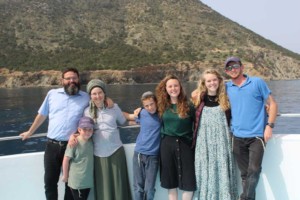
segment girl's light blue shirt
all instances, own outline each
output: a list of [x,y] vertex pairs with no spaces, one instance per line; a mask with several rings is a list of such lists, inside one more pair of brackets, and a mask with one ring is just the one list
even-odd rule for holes
[[[93,136],[94,150],[94,155],[98,156],[99,157],[109,157],[123,145],[121,140],[120,137],[118,126],[123,124],[127,121],[123,114],[121,110],[117,104],[114,104],[113,108],[99,110],[98,109],[96,122]],[[92,118],[89,112],[89,107],[87,107],[84,112],[84,115]]]

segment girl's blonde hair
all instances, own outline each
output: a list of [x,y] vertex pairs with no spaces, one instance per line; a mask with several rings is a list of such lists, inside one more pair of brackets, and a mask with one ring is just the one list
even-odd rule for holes
[[171,100],[169,95],[167,92],[166,88],[166,84],[169,80],[174,79],[178,81],[180,86],[180,92],[178,97],[177,106],[177,112],[180,118],[184,118],[188,116],[189,109],[187,97],[180,81],[177,76],[172,75],[168,75],[160,82],[156,88],[156,92],[157,102],[158,112],[160,117],[162,116],[166,109],[170,108],[171,104]]
[[223,77],[220,74],[217,70],[213,69],[206,69],[202,74],[198,83],[197,89],[192,93],[194,93],[193,102],[196,108],[197,107],[198,107],[202,100],[203,95],[201,94],[207,94],[208,92],[208,90],[206,86],[205,85],[205,75],[210,74],[216,75],[219,81],[219,86],[217,90],[217,97],[216,99],[223,111],[225,111],[229,109],[230,107],[230,105],[226,91]]

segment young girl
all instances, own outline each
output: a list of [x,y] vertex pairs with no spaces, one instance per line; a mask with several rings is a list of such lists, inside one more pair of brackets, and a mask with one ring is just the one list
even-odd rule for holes
[[87,117],[82,117],[79,122],[78,128],[79,136],[77,137],[78,143],[77,147],[72,148],[68,145],[64,155],[63,164],[63,174],[62,181],[67,182],[71,190],[74,200],[87,200],[89,195],[90,190],[93,186],[93,168],[94,163],[93,156],[93,143],[91,138],[93,133],[94,122],[91,118]]
[[229,101],[227,97],[224,84],[223,79],[217,71],[213,69],[210,69],[203,72],[201,79],[199,81],[198,87],[192,94],[192,98],[196,108],[196,114],[194,138],[194,145],[196,142],[195,155],[195,166],[196,174],[197,190],[195,193],[195,199],[204,200],[227,200],[238,199],[237,190],[236,179],[233,167],[233,159],[231,141],[228,124],[230,116],[230,108]]
[[194,163],[194,153],[191,147],[192,137],[193,132],[194,112],[193,106],[189,104],[179,79],[175,76],[169,75],[160,82],[156,89],[156,94],[158,102],[158,111],[162,121],[162,126],[161,131],[162,137],[160,149],[161,163],[161,187],[168,189],[168,195],[169,199],[178,199],[178,193],[177,188],[183,190],[182,197],[183,200],[192,199],[194,189],[196,189]]

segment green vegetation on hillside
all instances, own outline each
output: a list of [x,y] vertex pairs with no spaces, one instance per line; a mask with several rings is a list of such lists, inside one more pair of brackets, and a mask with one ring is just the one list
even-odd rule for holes
[[[155,0],[151,1],[143,0],[137,1],[129,0],[125,1],[121,0],[112,1],[106,0],[66,0],[62,1],[54,0],[33,0],[29,1],[17,0],[12,1],[0,0],[0,24],[1,28],[0,35],[0,67],[24,71],[30,71],[56,69],[73,66],[86,70],[101,69],[128,69],[153,64],[160,64],[184,61],[199,61],[209,63],[218,63],[231,55],[241,56],[244,60],[254,63],[259,61],[266,65],[274,65],[279,58],[278,54],[300,61],[300,55],[287,50],[225,18],[212,10],[197,0]],[[266,57],[273,57],[267,60]]]

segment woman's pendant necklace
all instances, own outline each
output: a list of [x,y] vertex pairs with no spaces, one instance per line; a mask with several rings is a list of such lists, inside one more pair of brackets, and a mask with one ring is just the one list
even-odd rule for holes
[[216,96],[211,96],[212,99],[210,99],[210,98],[207,94],[207,99],[211,102],[216,102]]

